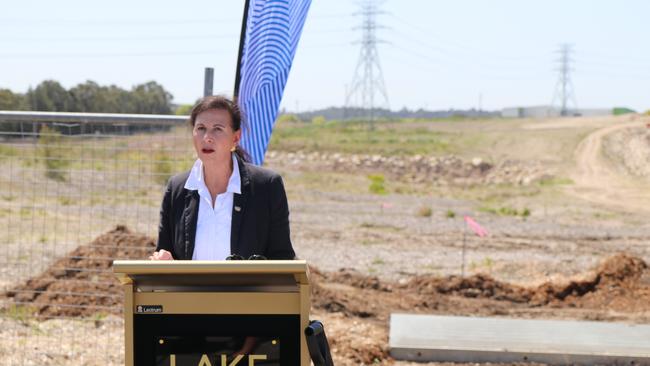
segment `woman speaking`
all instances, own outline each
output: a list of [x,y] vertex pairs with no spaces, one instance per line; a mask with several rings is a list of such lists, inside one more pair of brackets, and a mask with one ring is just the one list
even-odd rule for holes
[[242,117],[238,104],[224,97],[210,96],[202,99],[193,107],[189,121],[192,128],[192,139],[198,158],[190,171],[172,177],[168,182],[162,203],[157,246],[150,260],[213,260],[236,259],[294,259],[295,255],[290,238],[288,202],[281,177],[272,171],[248,163],[247,153],[239,146],[242,130]]

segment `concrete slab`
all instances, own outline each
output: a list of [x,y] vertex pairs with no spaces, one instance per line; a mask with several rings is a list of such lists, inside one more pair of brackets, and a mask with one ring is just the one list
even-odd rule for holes
[[602,364],[650,365],[650,325],[580,321],[539,320],[400,314],[391,314],[389,340],[390,353],[395,359],[416,361],[463,362],[516,362],[527,361],[551,364],[583,364],[587,365]]

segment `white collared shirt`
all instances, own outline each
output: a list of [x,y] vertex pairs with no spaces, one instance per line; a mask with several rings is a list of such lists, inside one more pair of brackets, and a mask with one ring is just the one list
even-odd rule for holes
[[231,240],[231,228],[234,193],[241,194],[241,179],[237,159],[232,154],[233,170],[227,186],[226,192],[218,194],[213,208],[210,193],[205,183],[202,160],[197,159],[192,168],[184,187],[185,189],[198,191],[200,200],[194,248],[191,260],[223,260],[231,254],[230,244]]

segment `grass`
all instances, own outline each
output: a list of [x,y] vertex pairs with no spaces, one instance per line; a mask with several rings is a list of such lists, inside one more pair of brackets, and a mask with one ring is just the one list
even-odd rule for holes
[[11,146],[5,145],[0,145],[0,160],[11,158],[17,156],[19,152],[18,149],[15,148]]
[[154,155],[153,170],[153,178],[155,182],[162,185],[167,182],[174,172],[174,167],[173,160],[172,156],[161,149]]
[[468,266],[469,270],[473,272],[477,271],[483,268],[486,269],[490,275],[495,264],[495,262],[491,257],[487,256],[480,262],[471,261]]
[[22,305],[12,304],[6,308],[0,308],[0,313],[1,313],[8,318],[19,322],[24,325],[28,325],[30,320],[36,312],[36,309],[33,307]]
[[306,199],[313,194],[309,191],[346,192],[356,194],[368,194],[367,186],[368,182],[367,178],[364,176],[343,173],[329,172],[326,175],[321,172],[301,171],[299,172],[284,172],[282,175],[287,189],[292,188],[288,194],[290,199]]
[[273,133],[270,144],[273,149],[285,151],[295,151],[302,150],[352,154],[412,155],[417,154],[443,154],[451,152],[450,148],[454,137],[460,137],[454,134],[432,131],[425,126],[414,128],[402,129],[397,123],[378,122],[374,130],[370,132],[365,122],[354,122],[328,121],[324,123],[311,123],[289,122],[279,124]]
[[400,231],[404,229],[402,228],[387,224],[381,224],[366,222],[362,222],[359,226],[359,227],[367,229],[376,229],[392,231]]
[[[479,157],[486,161],[500,161],[508,158],[525,160],[552,157],[570,156],[577,143],[584,137],[584,133],[591,131],[590,127],[575,130],[551,129],[535,129],[522,128],[523,125],[530,125],[532,121],[511,119],[465,119],[451,118],[445,119],[413,120],[409,119],[376,122],[374,131],[369,131],[367,123],[356,121],[328,121],[324,123],[285,121],[276,125],[269,145],[271,150],[288,151],[317,151],[331,153],[356,154],[379,154],[385,156],[433,155],[437,156],[452,154],[468,159]],[[557,159],[557,165],[563,164],[564,159]]]
[[511,207],[505,206],[497,207],[482,206],[478,208],[479,211],[497,215],[502,216],[516,216],[524,218],[530,216],[531,212],[529,208],[518,209]]
[[560,186],[571,185],[575,183],[572,179],[564,177],[551,177],[549,178],[542,179],[536,183],[541,187],[551,187]]

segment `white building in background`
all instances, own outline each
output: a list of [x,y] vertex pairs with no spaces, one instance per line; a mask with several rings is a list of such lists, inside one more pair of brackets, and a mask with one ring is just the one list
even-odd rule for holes
[[529,106],[527,107],[518,107],[504,108],[502,111],[502,117],[511,118],[537,118],[556,117],[560,115],[559,111],[551,106]]
[[[527,107],[511,107],[502,109],[501,116],[505,118],[539,118],[560,117],[560,110],[552,106],[529,106]],[[612,115],[612,109],[580,109],[574,114],[582,116],[603,116]]]

